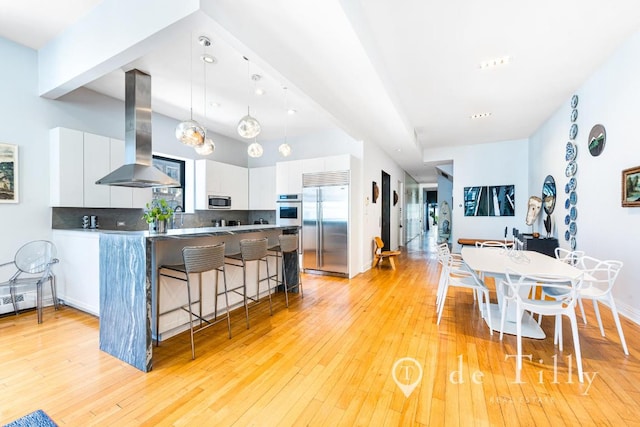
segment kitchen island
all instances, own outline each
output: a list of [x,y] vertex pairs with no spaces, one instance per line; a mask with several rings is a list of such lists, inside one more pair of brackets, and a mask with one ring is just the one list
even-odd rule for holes
[[[156,314],[156,299],[159,292],[161,304],[177,306],[182,305],[182,296],[169,291],[177,289],[158,279],[157,270],[160,265],[182,263],[181,249],[185,246],[225,243],[227,254],[238,253],[240,240],[268,237],[269,246],[278,244],[278,236],[284,232],[296,232],[298,227],[269,225],[243,225],[245,226],[174,229],[162,234],[156,234],[145,231],[101,231],[99,244],[100,260],[100,349],[145,372],[153,368],[153,339],[156,335],[161,339],[165,332],[169,334],[179,332],[188,322],[188,314],[179,311],[162,322],[158,331],[152,330]],[[208,295],[203,291],[203,311],[205,315],[212,314],[215,306],[213,294]],[[227,271],[227,281],[231,285],[242,278],[241,268],[228,266]],[[249,286],[252,275],[257,284],[256,269],[247,271]],[[204,273],[203,284],[213,279],[213,273]],[[230,301],[231,309],[242,303],[242,298]],[[248,286],[247,292],[256,296],[258,289]],[[262,268],[262,278],[266,274]],[[203,286],[205,290],[211,287]]]

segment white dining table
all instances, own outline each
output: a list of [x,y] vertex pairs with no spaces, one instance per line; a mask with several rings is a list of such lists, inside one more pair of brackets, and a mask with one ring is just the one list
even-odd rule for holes
[[[584,274],[581,270],[571,265],[544,254],[532,251],[522,251],[490,247],[481,248],[464,246],[461,251],[461,256],[470,269],[492,276],[496,277],[496,292],[498,296],[498,304],[490,304],[490,313],[493,329],[499,331],[501,320],[501,313],[503,309],[507,311],[503,333],[516,335],[516,327],[515,304],[509,304],[509,307],[502,307],[502,287],[499,283],[507,271],[514,272],[519,275],[547,275],[562,276],[574,278]],[[543,339],[546,335],[529,313],[524,313],[522,320],[522,336],[537,339]],[[521,292],[528,294],[530,289],[521,289]]]

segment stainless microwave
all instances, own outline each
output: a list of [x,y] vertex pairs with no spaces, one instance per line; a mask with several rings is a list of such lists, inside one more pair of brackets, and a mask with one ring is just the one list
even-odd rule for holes
[[231,196],[209,195],[208,198],[208,209],[231,209]]

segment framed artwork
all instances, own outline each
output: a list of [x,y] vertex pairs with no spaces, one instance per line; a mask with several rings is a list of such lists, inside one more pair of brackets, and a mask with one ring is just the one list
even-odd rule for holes
[[18,168],[18,145],[4,144],[0,143],[0,203],[18,203],[18,191],[19,187],[18,182],[19,173]]
[[500,185],[498,186],[488,186],[464,187],[464,216],[515,216],[515,190],[514,185]]
[[379,188],[376,182],[374,180],[372,183],[372,199],[373,203],[376,203],[379,196]]
[[622,171],[622,207],[640,207],[640,166],[632,168],[626,169]]

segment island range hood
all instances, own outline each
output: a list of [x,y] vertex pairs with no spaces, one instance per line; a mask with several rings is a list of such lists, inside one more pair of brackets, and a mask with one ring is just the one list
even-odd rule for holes
[[158,187],[180,187],[179,183],[152,165],[152,146],[151,76],[136,69],[125,72],[125,164],[97,181],[96,184],[139,188]]

